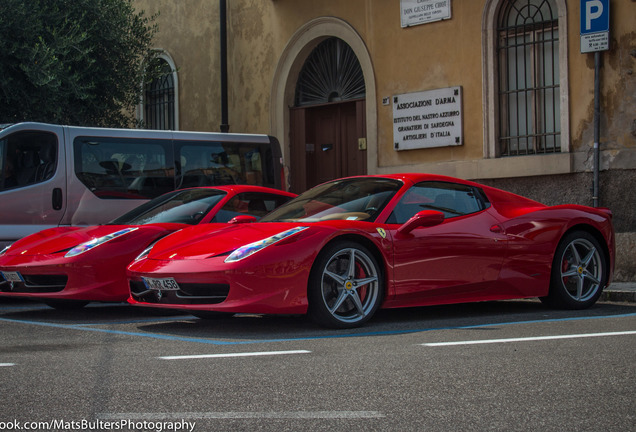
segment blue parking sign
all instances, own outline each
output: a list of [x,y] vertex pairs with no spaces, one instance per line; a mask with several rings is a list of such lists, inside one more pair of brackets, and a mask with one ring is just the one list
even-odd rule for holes
[[580,24],[580,33],[582,34],[595,33],[609,31],[609,0],[581,0],[581,11],[580,15],[581,19]]
[[609,0],[580,0],[580,23],[581,53],[604,51],[609,49],[609,27],[610,7]]

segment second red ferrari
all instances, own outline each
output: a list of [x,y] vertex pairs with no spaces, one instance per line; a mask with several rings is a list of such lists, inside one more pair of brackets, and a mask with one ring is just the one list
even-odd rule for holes
[[129,295],[125,271],[128,264],[145,249],[158,239],[191,225],[203,224],[212,229],[233,222],[237,223],[256,220],[296,195],[290,193],[264,187],[240,185],[192,188],[174,191],[153,199],[106,225],[87,227],[61,227],[49,229],[27,236],[0,252],[0,296],[23,297],[41,300],[54,307],[67,307],[82,306],[90,301],[126,301]]

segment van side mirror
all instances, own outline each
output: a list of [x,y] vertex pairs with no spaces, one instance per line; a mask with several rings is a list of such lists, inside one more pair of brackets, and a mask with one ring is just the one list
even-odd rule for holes
[[430,227],[438,225],[442,223],[445,218],[444,213],[438,211],[430,210],[424,210],[417,213],[406,222],[398,229],[398,233],[403,235],[407,235],[416,228],[423,227]]
[[257,219],[255,216],[247,215],[238,215],[240,216],[235,216],[235,217],[228,221],[228,223],[233,224],[253,223],[257,221]]

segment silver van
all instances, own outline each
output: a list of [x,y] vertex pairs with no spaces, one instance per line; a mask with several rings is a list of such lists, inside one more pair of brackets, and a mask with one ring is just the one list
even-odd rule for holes
[[253,184],[281,189],[282,174],[281,153],[278,141],[273,137],[265,135],[93,128],[65,126],[39,123],[20,123],[0,126],[0,249],[18,239],[43,229],[63,225],[94,225],[108,222],[151,198],[175,189],[197,186],[232,184]]

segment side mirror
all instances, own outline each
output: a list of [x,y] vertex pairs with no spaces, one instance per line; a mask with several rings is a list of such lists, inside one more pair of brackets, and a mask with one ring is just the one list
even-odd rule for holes
[[235,217],[228,221],[228,223],[233,224],[237,224],[252,223],[257,221],[257,219],[255,216],[247,215],[238,215],[240,216],[235,216]]
[[417,213],[400,227],[398,230],[398,234],[407,235],[416,228],[423,227],[430,227],[438,225],[442,223],[445,218],[444,213],[438,211],[430,210],[425,210]]

